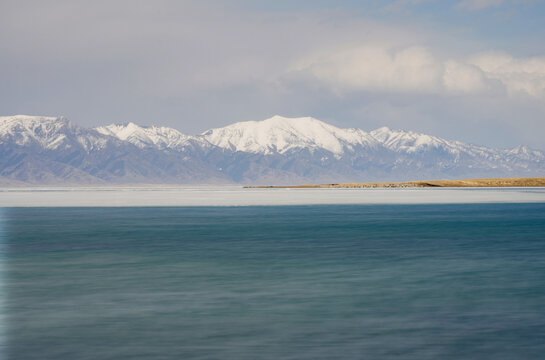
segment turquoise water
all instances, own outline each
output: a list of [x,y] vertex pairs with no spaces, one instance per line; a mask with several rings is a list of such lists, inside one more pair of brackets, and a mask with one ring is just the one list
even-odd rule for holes
[[4,358],[13,359],[540,359],[545,352],[545,204],[460,204],[456,205],[338,205],[316,206],[131,208],[9,208],[2,211],[3,297],[7,319]]

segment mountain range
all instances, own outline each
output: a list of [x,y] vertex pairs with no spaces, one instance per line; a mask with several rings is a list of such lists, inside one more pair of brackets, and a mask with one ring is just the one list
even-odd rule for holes
[[240,122],[224,127],[209,130],[199,135],[188,135],[171,128],[157,126],[143,127],[133,123],[117,124],[88,129],[78,126],[64,117],[52,117],[18,115],[0,117],[0,183],[11,185],[38,184],[100,184],[153,183],[161,184],[206,183],[279,184],[387,181],[497,177],[545,176],[545,154],[541,151],[522,146],[511,149],[495,149],[408,131],[394,130],[384,127],[368,132],[358,129],[342,129],[310,117],[292,118],[277,116],[261,121]]

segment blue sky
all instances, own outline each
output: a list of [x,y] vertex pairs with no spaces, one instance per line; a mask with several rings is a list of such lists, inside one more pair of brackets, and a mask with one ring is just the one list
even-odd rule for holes
[[0,78],[3,84],[0,90],[1,114],[65,115],[84,127],[131,121],[144,125],[161,124],[192,134],[238,121],[261,120],[276,114],[287,116],[312,116],[342,127],[356,127],[368,130],[382,126],[413,130],[490,146],[511,147],[522,143],[545,150],[545,0],[462,0],[444,1],[422,0],[372,1],[170,1],[7,1],[0,2]]

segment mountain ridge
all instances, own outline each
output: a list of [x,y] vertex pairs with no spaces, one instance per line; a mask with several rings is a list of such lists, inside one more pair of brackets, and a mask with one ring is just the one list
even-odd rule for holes
[[17,115],[0,117],[0,178],[4,183],[19,182],[34,184],[79,182],[88,183],[242,183],[247,184],[309,182],[395,181],[426,177],[453,179],[459,177],[539,176],[545,174],[545,157],[544,152],[522,145],[509,149],[495,149],[410,131],[394,130],[384,127],[367,132],[360,129],[342,129],[310,117],[288,118],[277,115],[265,120],[240,122],[209,130],[197,135],[189,135],[172,128],[161,126],[140,126],[133,123],[113,124],[89,129],[81,127],[62,117],[51,117]]

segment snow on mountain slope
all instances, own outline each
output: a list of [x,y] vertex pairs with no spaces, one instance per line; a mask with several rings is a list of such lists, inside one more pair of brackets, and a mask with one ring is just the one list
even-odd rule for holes
[[189,145],[190,140],[200,142],[202,146],[206,146],[202,139],[192,136],[186,135],[173,128],[153,126],[147,127],[143,127],[130,122],[129,123],[120,125],[116,124],[94,128],[100,133],[106,135],[113,136],[123,141],[126,141],[140,148],[147,148],[149,147],[161,149],[171,149],[182,150]]
[[32,144],[38,144],[44,148],[54,149],[61,145],[66,138],[65,132],[71,125],[68,120],[62,117],[43,117],[19,115],[13,116],[4,116],[0,117],[0,141],[7,141],[8,139],[21,146]]
[[410,131],[391,130],[386,127],[382,127],[369,133],[387,148],[405,157],[402,163],[411,163],[416,159],[421,159],[427,168],[438,166],[444,171],[463,168],[467,169],[465,177],[471,177],[473,173],[479,173],[502,176],[523,176],[519,174],[526,174],[542,176],[545,172],[545,154],[540,151],[531,149],[523,145],[512,149],[497,149],[451,140],[447,140],[437,137]]
[[116,182],[189,183],[214,181],[248,183],[344,182],[369,180],[382,181],[425,179],[520,176],[543,176],[545,172],[545,153],[522,146],[511,149],[494,149],[414,132],[379,128],[369,133],[358,129],[341,129],[312,118],[288,118],[277,116],[261,121],[240,122],[195,136],[186,135],[174,129],[154,126],[142,127],[132,123],[88,129],[80,127],[61,117],[49,117],[16,115],[0,117],[0,178],[33,183],[54,182]]
[[369,148],[377,146],[377,141],[364,131],[357,129],[341,129],[310,117],[296,118],[289,118],[278,116],[261,121],[240,122],[221,128],[213,129],[205,132],[201,135],[212,144],[229,150],[265,154],[278,153],[283,154],[295,149],[307,148],[311,150],[324,149],[338,155],[343,154],[347,148],[351,150],[356,146]]
[[545,154],[539,151],[521,145],[516,147],[512,149],[505,150],[504,152],[508,159],[519,160],[521,159],[531,161],[545,161]]
[[463,149],[467,144],[456,141],[452,141],[428,135],[410,131],[392,130],[386,127],[383,127],[372,131],[371,130],[370,134],[388,148],[395,151],[402,151],[408,153],[413,153],[427,150],[435,148],[442,148],[452,153],[456,153]]
[[109,139],[92,130],[80,128],[64,117],[52,117],[20,115],[13,116],[0,116],[0,143],[13,143],[20,146],[37,146],[44,150],[54,150],[67,149],[81,146],[87,151],[104,148]]
[[505,150],[494,149],[452,140],[448,140],[425,134],[410,131],[396,130],[391,130],[387,127],[384,127],[371,131],[370,134],[387,148],[398,153],[415,154],[419,154],[430,153],[434,151],[441,151],[457,158],[463,155],[480,158],[484,160],[492,160],[500,158]]
[[[229,182],[213,163],[208,163],[200,151],[188,153],[182,150],[162,151],[158,146],[142,149],[127,140],[122,140],[115,136],[101,133],[93,129],[82,128],[61,117],[18,116],[0,117],[0,178],[34,184],[61,183],[150,183],[183,183],[216,181]],[[189,142],[192,148],[200,149],[200,142]],[[201,142],[205,140],[196,139]]]

